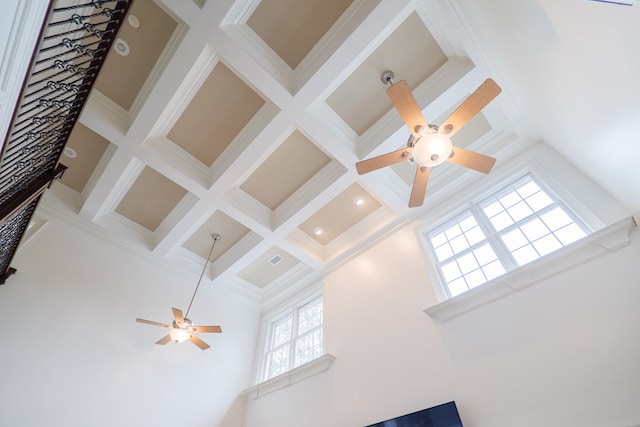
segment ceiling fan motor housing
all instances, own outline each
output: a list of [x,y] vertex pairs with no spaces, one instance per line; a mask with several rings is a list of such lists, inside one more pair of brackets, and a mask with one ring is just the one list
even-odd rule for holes
[[452,143],[449,137],[438,132],[438,125],[429,124],[426,130],[423,126],[416,126],[415,132],[421,136],[415,140],[413,150],[413,157],[418,164],[423,167],[434,167],[446,161],[451,155],[453,148]]

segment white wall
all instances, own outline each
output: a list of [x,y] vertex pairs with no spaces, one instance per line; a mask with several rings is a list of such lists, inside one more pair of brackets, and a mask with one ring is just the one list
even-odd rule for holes
[[287,388],[248,402],[244,427],[359,427],[451,400],[457,401],[465,427],[608,427],[640,425],[640,288],[640,240],[637,231],[632,237],[631,245],[445,323],[433,320],[421,311],[437,301],[427,279],[415,233],[409,227],[351,261],[327,277],[325,283],[326,350],[337,358],[329,371]]
[[0,144],[4,144],[4,139],[11,120],[30,61],[34,47],[37,40],[42,22],[47,11],[48,0],[2,0],[2,12],[0,16],[0,134],[3,138]]
[[248,385],[259,315],[253,310],[204,286],[200,290],[189,315],[196,324],[220,324],[224,334],[202,334],[202,338],[212,346],[204,352],[191,344],[158,346],[153,343],[167,332],[163,329],[136,323],[134,318],[139,317],[168,323],[172,320],[171,306],[185,310],[196,283],[109,243],[100,241],[65,224],[52,221],[23,246],[13,264],[18,270],[0,290],[0,427],[137,426],[237,427],[242,424],[244,401],[235,398]]

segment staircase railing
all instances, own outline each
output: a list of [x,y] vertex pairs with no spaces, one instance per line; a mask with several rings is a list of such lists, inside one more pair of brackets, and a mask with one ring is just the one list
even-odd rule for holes
[[0,285],[16,270],[10,266],[20,241],[25,233],[42,194],[56,179],[60,178],[66,168],[59,161],[70,134],[88,98],[94,83],[133,0],[101,0],[72,2],[68,0],[52,0],[49,6],[22,90],[3,144],[0,159]]

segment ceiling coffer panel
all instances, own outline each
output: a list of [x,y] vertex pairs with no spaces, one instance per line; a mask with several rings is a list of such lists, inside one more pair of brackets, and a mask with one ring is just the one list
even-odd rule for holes
[[135,0],[132,5],[106,61],[95,83],[94,87],[125,110],[130,109],[177,27],[178,23],[164,11],[152,0]]
[[245,192],[272,210],[274,210],[332,160],[329,157],[301,133],[296,130],[276,149],[240,187]]
[[386,70],[392,70],[398,79],[406,80],[410,87],[415,88],[448,61],[446,56],[419,16],[414,12],[350,75],[325,102],[360,136],[391,109],[392,105],[385,92],[385,87],[381,80],[382,73]]
[[322,0],[262,0],[247,22],[248,25],[291,69],[295,69],[324,35],[353,2],[353,0],[334,0],[330,1]]
[[156,229],[179,203],[187,193],[186,190],[153,169],[149,167],[145,167],[121,201],[117,207],[116,212],[151,231],[155,231]]
[[300,261],[279,247],[273,246],[249,265],[239,272],[238,276],[248,282],[260,288],[263,288],[285,274],[298,265]]
[[83,191],[87,183],[91,177],[110,144],[107,140],[90,129],[78,122],[74,127],[67,143],[61,161],[68,167],[60,181],[60,182],[80,193]]
[[321,244],[326,245],[374,212],[382,205],[359,185],[354,183],[328,203],[299,226],[299,229]]
[[211,235],[215,233],[219,234],[222,238],[216,243],[216,248],[210,259],[212,262],[216,260],[236,244],[251,231],[249,229],[218,209],[186,240],[182,246],[188,250],[206,260],[212,245]]
[[218,62],[167,135],[168,139],[207,166],[210,167],[265,103],[265,100],[239,78],[226,66],[222,62]]

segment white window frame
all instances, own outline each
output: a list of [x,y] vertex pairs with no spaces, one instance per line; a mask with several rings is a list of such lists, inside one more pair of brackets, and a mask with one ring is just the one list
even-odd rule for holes
[[[429,237],[436,230],[443,229],[461,215],[470,212],[484,233],[486,239],[477,245],[490,244],[505,269],[505,274],[519,269],[525,266],[519,266],[504,243],[501,241],[500,234],[506,230],[517,226],[518,222],[498,232],[493,226],[482,210],[481,204],[489,198],[498,194],[528,175],[553,201],[552,206],[560,206],[571,219],[589,236],[594,230],[590,223],[578,216],[572,207],[567,203],[535,172],[527,168],[494,186],[488,191],[470,201],[434,226],[424,228],[420,231],[424,245],[427,251],[432,271],[432,279],[436,278],[437,287],[436,292],[444,301],[453,297],[447,282],[442,273],[441,266]],[[481,287],[502,276],[498,276],[479,285]],[[551,209],[547,207],[542,210]],[[463,294],[470,291],[466,290]],[[541,211],[535,214],[539,215]]]
[[[266,330],[264,334],[265,339],[261,356],[261,361],[258,381],[267,381],[286,373],[302,365],[310,362],[324,355],[325,351],[324,312],[324,300],[322,294],[314,294],[313,296],[306,298],[298,303],[290,306],[287,309],[279,311],[277,315],[271,316],[266,323]],[[296,343],[302,338],[320,329],[321,335],[321,349],[317,357],[306,361],[298,365],[295,364],[295,357]],[[309,304],[319,300],[322,307],[323,320],[321,324],[299,335],[297,333],[299,322],[299,317],[300,309]],[[289,365],[287,369],[273,376],[268,376],[268,354],[284,346],[289,346]],[[273,336],[273,325],[280,320],[288,316],[293,316],[292,323],[291,336],[288,341],[274,348],[270,348]]]

